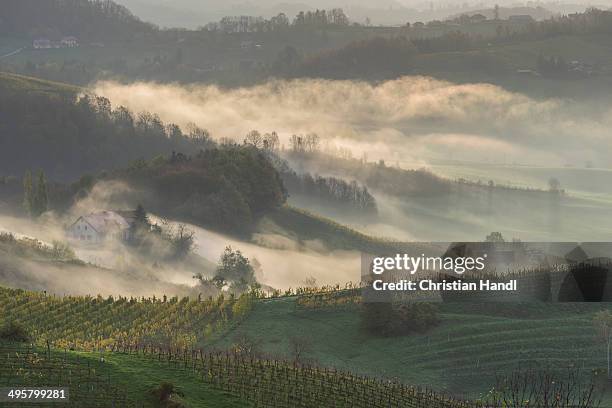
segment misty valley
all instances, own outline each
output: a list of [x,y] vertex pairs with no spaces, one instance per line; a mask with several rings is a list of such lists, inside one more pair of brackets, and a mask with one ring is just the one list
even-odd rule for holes
[[[612,12],[607,4],[524,3],[419,4],[401,0],[375,5],[362,1],[262,4],[75,0],[8,0],[0,5],[0,406],[143,407],[294,407],[527,408],[612,407],[611,335],[612,139]],[[376,259],[401,259],[420,259],[406,277],[398,266],[377,270]],[[477,258],[478,269],[426,265],[425,259],[447,259],[453,267]],[[60,401],[35,401],[47,387]]]

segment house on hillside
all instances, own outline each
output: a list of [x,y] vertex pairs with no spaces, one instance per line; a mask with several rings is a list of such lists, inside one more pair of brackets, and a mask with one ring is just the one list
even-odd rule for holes
[[79,43],[77,38],[73,36],[64,36],[61,40],[57,41],[46,38],[38,38],[33,40],[32,45],[33,49],[44,49],[67,48],[74,48],[79,47]]
[[128,241],[131,237],[131,227],[134,222],[134,211],[110,211],[106,210],[79,217],[67,230],[67,235],[70,239],[94,244],[103,242],[108,239],[116,239],[122,241]]
[[38,38],[34,40],[33,41],[32,45],[34,49],[48,49],[53,48],[53,44],[52,41],[46,38]]
[[77,38],[73,36],[64,36],[60,42],[62,48],[75,48],[79,46],[79,43]]

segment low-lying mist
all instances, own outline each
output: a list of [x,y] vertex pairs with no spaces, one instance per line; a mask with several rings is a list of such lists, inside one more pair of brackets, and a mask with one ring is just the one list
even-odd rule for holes
[[279,234],[265,232],[255,235],[252,242],[247,243],[207,230],[193,226],[188,226],[195,231],[198,243],[197,253],[206,258],[216,260],[227,245],[231,245],[234,249],[238,249],[248,257],[252,263],[259,266],[256,270],[256,276],[259,282],[265,285],[280,289],[293,288],[306,285],[305,281],[310,278],[314,278],[318,286],[339,284],[343,285],[348,282],[358,282],[360,278],[360,253],[356,251],[329,251],[321,244],[315,241],[311,242],[300,243]]
[[74,251],[77,258],[85,263],[59,261],[10,253],[2,253],[0,261],[0,285],[31,290],[44,291],[59,295],[117,295],[128,296],[197,295],[193,273],[188,267],[179,263],[168,268],[162,265],[153,266],[153,262],[148,262],[127,249],[123,244],[113,240],[93,245],[81,245],[67,240],[64,221],[48,215],[44,218],[36,221],[28,219],[5,216],[0,216],[0,232],[13,234],[17,239],[27,238],[40,241],[41,245],[52,246],[54,242],[68,243]]
[[607,106],[578,104],[569,100],[535,99],[488,84],[456,84],[424,77],[406,77],[373,85],[365,82],[306,79],[287,81],[276,80],[248,88],[224,89],[214,86],[187,86],[138,82],[130,84],[104,81],[94,84],[91,89],[96,93],[110,98],[114,105],[124,105],[135,111],[147,110],[158,113],[162,119],[184,126],[191,122],[208,129],[217,138],[228,138],[241,141],[248,130],[277,131],[285,143],[291,134],[316,132],[326,142],[349,147],[357,156],[367,152],[369,160],[382,159],[408,167],[422,166],[436,160],[468,160],[492,163],[515,163],[546,167],[567,165],[605,167],[612,166],[610,154],[612,143],[607,133],[612,124],[612,103]]
[[[85,265],[70,263],[54,262],[10,255],[0,261],[0,284],[34,290],[45,290],[50,293],[60,294],[120,295],[127,296],[196,295],[204,290],[193,276],[199,274],[208,278],[213,277],[215,265],[227,245],[240,250],[254,263],[257,281],[267,287],[282,289],[304,285],[306,279],[315,278],[317,285],[338,284],[359,280],[359,253],[354,251],[330,251],[319,241],[296,241],[287,234],[261,227],[259,233],[254,234],[250,242],[242,241],[189,224],[183,224],[187,231],[194,231],[195,245],[192,254],[180,261],[165,262],[164,252],[169,249],[160,242],[153,242],[156,247],[143,254],[125,244],[112,239],[94,244],[68,240],[65,229],[80,216],[104,210],[127,210],[135,208],[146,192],[135,190],[124,182],[114,181],[100,181],[94,185],[89,194],[81,198],[61,217],[49,212],[37,220],[0,215],[0,232],[9,232],[17,238],[30,237],[50,246],[55,242],[68,242],[79,260],[84,261]],[[157,217],[150,213],[149,218],[152,223],[162,226],[166,230],[177,228],[178,222]]]
[[[492,199],[485,194],[467,192],[431,202],[414,197],[390,197],[377,191],[372,191],[378,202],[380,216],[377,222],[358,223],[343,216],[341,211],[312,209],[369,234],[404,240],[477,240],[494,230],[523,240],[606,239],[612,230],[612,189],[606,181],[612,162],[612,139],[608,136],[612,123],[612,104],[592,104],[556,99],[536,99],[489,84],[456,84],[424,77],[406,77],[376,84],[357,81],[341,81],[306,79],[288,81],[278,80],[247,88],[225,89],[214,86],[184,86],[168,84],[100,82],[91,87],[95,92],[110,98],[115,105],[125,105],[135,111],[148,110],[158,113],[162,119],[184,126],[191,122],[208,129],[215,138],[229,138],[240,142],[248,131],[255,129],[265,132],[277,131],[287,150],[291,134],[318,133],[322,146],[348,147],[355,157],[363,157],[370,162],[384,160],[387,165],[405,168],[426,168],[447,178],[464,177],[471,180],[547,190],[550,178],[556,178],[568,195],[560,201],[542,194],[500,193]],[[321,172],[315,163],[306,171]],[[294,205],[303,206],[299,199],[289,198]],[[351,178],[350,174],[335,173],[336,176]]]

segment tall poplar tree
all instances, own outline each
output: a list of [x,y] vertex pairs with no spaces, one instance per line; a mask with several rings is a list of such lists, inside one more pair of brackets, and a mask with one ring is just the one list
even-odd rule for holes
[[48,192],[46,178],[43,170],[39,170],[37,177],[37,181],[36,190],[33,194],[32,207],[31,214],[36,217],[40,216],[42,214],[47,211],[48,207]]
[[24,176],[23,183],[24,198],[23,203],[24,208],[27,213],[31,215],[32,211],[33,201],[33,184],[32,175],[31,171],[27,170]]

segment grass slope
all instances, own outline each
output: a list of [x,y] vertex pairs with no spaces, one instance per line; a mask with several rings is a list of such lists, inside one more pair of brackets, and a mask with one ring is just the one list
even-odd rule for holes
[[[169,381],[178,386],[180,391],[184,394],[181,400],[187,407],[218,408],[234,408],[247,406],[247,404],[236,397],[225,392],[214,389],[199,378],[198,374],[179,368],[173,368],[162,362],[158,362],[153,359],[136,355],[105,353],[104,358],[105,364],[100,372],[109,378],[114,383],[126,389],[129,395],[142,396],[143,401],[153,407],[157,406],[155,399],[149,396],[150,389],[163,381]],[[95,360],[99,357],[94,353],[74,353],[85,359]]]
[[332,220],[298,208],[287,205],[267,215],[264,221],[269,220],[281,229],[280,233],[289,233],[291,238],[302,240],[321,240],[329,249],[355,250],[373,253],[390,251],[394,249],[396,245],[394,242],[366,235],[347,227]]
[[0,89],[17,90],[32,92],[60,94],[75,94],[80,92],[80,88],[72,85],[56,82],[46,80],[27,76],[4,72],[0,72]]
[[369,335],[361,330],[358,309],[330,309],[308,310],[297,308],[293,298],[260,301],[247,319],[225,338],[218,341],[216,347],[227,347],[245,335],[258,345],[263,352],[286,356],[290,354],[289,338],[296,335],[305,337],[312,346],[308,356],[324,366],[331,366],[361,374],[397,378],[406,383],[423,385],[455,393],[469,392],[473,396],[489,390],[495,381],[495,375],[515,369],[519,363],[557,366],[572,363],[587,369],[601,368],[605,366],[604,346],[595,341],[595,331],[591,324],[592,313],[607,306],[583,304],[557,305],[552,304],[514,305],[514,309],[491,310],[491,306],[477,307],[457,303],[441,305],[442,325],[425,334],[386,338]]

